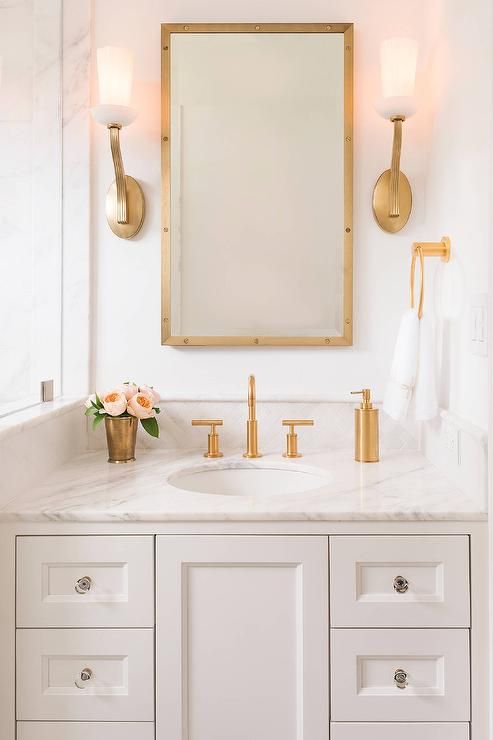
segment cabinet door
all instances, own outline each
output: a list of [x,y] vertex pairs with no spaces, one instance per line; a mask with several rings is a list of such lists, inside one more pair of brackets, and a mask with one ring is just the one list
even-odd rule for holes
[[322,536],[162,536],[157,538],[157,740],[316,740],[328,740],[329,730],[328,703],[328,539]]

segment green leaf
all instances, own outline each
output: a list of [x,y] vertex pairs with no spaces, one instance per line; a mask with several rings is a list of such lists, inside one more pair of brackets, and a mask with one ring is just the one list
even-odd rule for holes
[[103,404],[97,393],[95,393],[96,403],[96,407],[99,409],[103,407]]
[[92,405],[91,407],[86,408],[85,413],[86,416],[97,413],[96,407]]
[[156,418],[152,417],[154,418],[141,419],[141,423],[145,431],[151,436],[157,438],[159,437],[159,426],[157,422]]
[[104,415],[100,414],[96,414],[94,417],[92,425],[92,429],[95,430],[105,417]]

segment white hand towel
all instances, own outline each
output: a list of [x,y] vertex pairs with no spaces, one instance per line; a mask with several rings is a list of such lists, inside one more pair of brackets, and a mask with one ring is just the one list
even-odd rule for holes
[[410,309],[403,315],[400,325],[394,352],[390,377],[385,396],[383,407],[385,412],[394,419],[400,421],[406,418],[415,383],[418,366],[419,338],[420,331],[419,326],[420,322],[415,309]]
[[424,312],[420,322],[419,333],[419,345],[417,377],[414,392],[414,413],[416,421],[426,421],[436,417],[438,410],[435,373],[435,335],[433,318]]

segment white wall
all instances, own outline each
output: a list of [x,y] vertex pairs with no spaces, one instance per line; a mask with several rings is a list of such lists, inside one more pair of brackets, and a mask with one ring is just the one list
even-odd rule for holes
[[492,95],[493,71],[491,63],[493,6],[489,0],[469,0],[466,15],[462,0],[435,0],[430,6],[430,103],[432,134],[427,174],[426,201],[427,233],[439,236],[445,232],[452,238],[452,250],[461,267],[465,283],[464,305],[461,317],[445,328],[442,349],[442,378],[440,400],[442,406],[484,428],[488,425],[488,358],[472,354],[470,347],[470,310],[476,294],[488,293],[488,257],[491,241],[491,162],[493,135],[492,118]]
[[[100,387],[127,377],[159,385],[165,397],[211,397],[244,395],[247,373],[256,373],[260,396],[313,396],[347,400],[349,391],[367,385],[373,387],[376,399],[382,397],[399,319],[408,302],[408,277],[411,243],[416,239],[434,240],[446,233],[465,244],[469,212],[457,213],[457,198],[463,202],[470,187],[465,181],[454,187],[464,166],[468,173],[473,164],[463,164],[462,157],[470,158],[469,138],[479,135],[484,148],[486,132],[471,116],[447,117],[448,147],[461,146],[456,152],[441,148],[441,156],[431,152],[431,135],[437,141],[444,117],[460,105],[467,88],[466,78],[458,89],[454,78],[445,82],[449,103],[436,110],[430,110],[429,74],[431,61],[428,52],[434,28],[429,31],[429,6],[441,7],[441,1],[425,1],[307,0],[301,5],[295,0],[240,0],[233,5],[225,0],[213,0],[206,5],[198,0],[140,0],[106,0],[93,3],[93,49],[108,44],[131,46],[137,59],[133,102],[140,112],[138,120],[121,134],[126,171],[142,181],[147,201],[147,220],[139,237],[130,243],[117,239],[107,227],[104,212],[104,194],[113,177],[107,134],[100,126],[92,125],[93,243],[96,279],[95,292],[94,382]],[[160,22],[196,21],[210,22],[347,21],[355,22],[355,134],[354,209],[355,283],[354,344],[353,348],[250,348],[173,348],[160,346]],[[381,39],[398,34],[417,37],[421,44],[417,114],[405,124],[402,170],[411,178],[416,206],[409,225],[398,235],[385,235],[374,222],[371,210],[371,193],[376,178],[390,163],[391,127],[372,108],[379,94],[378,50]],[[482,380],[465,382],[465,374],[479,369],[468,356],[452,381],[454,390],[462,380],[457,411],[484,425]],[[457,27],[452,29],[451,17],[445,19],[454,39],[457,64],[473,49],[477,39],[465,14],[478,12],[480,26],[488,0],[470,2],[465,10],[457,0],[452,7],[458,14]],[[478,226],[469,240],[482,242],[475,255],[477,280],[485,273],[486,234]],[[467,105],[477,110],[484,99],[479,83],[467,91]],[[443,194],[443,181],[448,181],[450,208]],[[486,66],[474,57],[475,75]],[[434,208],[432,219],[425,191]],[[426,187],[429,161],[433,167]],[[463,348],[463,343],[455,343],[454,352]]]

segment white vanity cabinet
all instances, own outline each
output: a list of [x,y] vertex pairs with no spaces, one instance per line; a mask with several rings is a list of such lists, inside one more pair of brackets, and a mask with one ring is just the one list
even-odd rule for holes
[[[411,524],[315,523],[181,526],[134,524],[99,527],[99,536],[88,523],[56,535],[54,526],[15,528],[15,535],[0,541],[0,552],[16,564],[15,611],[0,602],[0,647],[6,668],[0,678],[0,737],[4,740],[208,740],[399,740],[487,740],[487,595],[478,565],[487,552],[486,530],[482,525],[415,523]],[[7,589],[14,581],[4,570]]]

